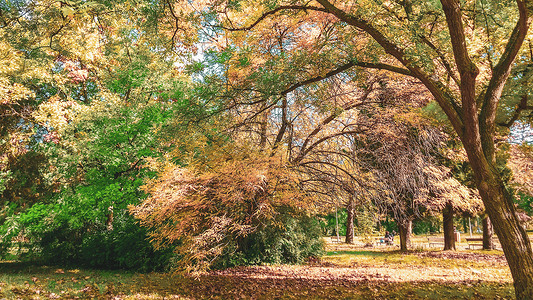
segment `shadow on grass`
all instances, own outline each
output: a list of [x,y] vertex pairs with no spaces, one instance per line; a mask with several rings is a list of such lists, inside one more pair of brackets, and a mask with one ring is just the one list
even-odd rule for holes
[[[164,273],[137,274],[120,271],[111,272],[91,269],[87,270],[74,270],[64,269],[64,273],[58,272],[59,266],[47,266],[30,262],[0,262],[0,281],[5,283],[0,292],[0,298],[15,299],[15,298],[26,299],[61,295],[65,299],[82,298],[103,299],[118,296],[121,300],[127,295],[131,295],[129,299],[152,299],[175,295],[197,299],[236,299],[240,298],[251,299],[502,299],[513,299],[512,283],[496,283],[476,281],[465,281],[446,283],[437,281],[397,282],[364,279],[355,281],[342,278],[315,279],[302,277],[290,278],[273,276],[266,278],[244,276],[238,272],[232,275],[205,275],[198,278],[174,276]],[[373,251],[341,251],[342,254],[374,256],[385,256],[389,253]]]
[[350,255],[365,256],[369,256],[380,257],[387,256],[391,254],[401,254],[405,253],[398,250],[394,250],[392,251],[329,251],[327,252],[327,256],[340,255]]
[[5,274],[35,274],[48,273],[53,272],[52,268],[48,266],[39,263],[33,262],[9,261],[0,261],[0,273]]

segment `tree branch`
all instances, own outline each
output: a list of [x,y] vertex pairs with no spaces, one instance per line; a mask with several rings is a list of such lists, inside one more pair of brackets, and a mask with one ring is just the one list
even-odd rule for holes
[[285,10],[304,10],[302,11],[309,10],[326,12],[326,10],[319,7],[300,5],[283,5],[285,6],[280,6],[270,11],[268,11],[264,13],[255,21],[250,25],[245,27],[236,28],[232,28],[220,26],[217,27],[230,31],[247,31],[252,29],[260,23],[267,17],[271,15],[273,15],[280,11]]
[[528,95],[526,94],[524,95],[523,95],[520,102],[509,121],[505,123],[499,123],[498,125],[509,128],[517,121],[520,116],[521,112],[525,110],[533,110],[533,105],[527,105],[528,99]]
[[308,85],[323,80],[341,73],[355,66],[366,68],[386,70],[404,75],[413,76],[413,75],[409,70],[394,66],[386,64],[380,63],[371,63],[365,62],[351,61],[336,68],[330,71],[323,75],[317,76],[292,85],[285,90],[280,93],[283,95],[285,95],[295,90],[300,87]]
[[494,142],[491,137],[494,136],[496,111],[500,100],[503,88],[510,74],[512,64],[520,49],[527,34],[532,18],[529,14],[529,10],[525,2],[521,0],[517,0],[519,14],[519,18],[515,26],[503,53],[493,70],[493,74],[490,80],[484,95],[482,107],[479,120],[480,126],[485,130],[482,130],[482,136],[483,150],[486,157],[491,158],[494,156]]
[[416,66],[415,62],[408,58],[405,52],[395,44],[388,39],[383,33],[378,30],[368,22],[353,15],[348,14],[336,7],[327,0],[317,0],[327,11],[346,23],[364,31],[372,37],[375,41],[381,45],[386,52],[394,57],[412,73],[414,77],[418,78],[428,89],[434,97],[437,102],[446,114],[457,133],[461,136],[464,128],[462,117],[462,112],[461,108],[453,104],[455,100],[451,93],[436,81],[431,79],[420,67]]
[[[341,111],[335,112],[327,117],[309,134],[304,142],[301,147],[298,155],[293,161],[294,164],[298,164],[312,149],[316,147],[319,143],[314,143],[307,148],[307,146],[310,142],[326,125],[330,123],[338,117],[343,112],[354,108],[358,105],[348,103],[352,105],[345,105]],[[369,94],[373,91],[373,87],[376,82],[372,82],[365,92],[360,101],[364,101],[359,104],[361,104],[368,98]],[[322,142],[328,139],[321,139],[321,143]]]
[[283,95],[282,96],[282,108],[281,106],[282,112],[282,124],[279,130],[275,140],[273,144],[272,153],[271,151],[271,156],[274,156],[279,145],[280,144],[285,133],[288,125],[288,121],[287,114],[288,106],[287,95],[285,94]]

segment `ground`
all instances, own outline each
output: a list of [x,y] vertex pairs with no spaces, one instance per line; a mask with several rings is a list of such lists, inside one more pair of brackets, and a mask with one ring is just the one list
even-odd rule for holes
[[328,253],[323,257],[310,260],[306,265],[294,266],[285,265],[242,267],[210,272],[197,278],[161,273],[141,274],[119,271],[84,270],[10,262],[0,263],[0,298],[17,299],[101,298],[114,299],[271,299],[479,299],[512,299],[514,294],[509,270],[501,251],[463,250],[455,252],[424,249],[402,253],[393,246],[365,247],[328,243]]

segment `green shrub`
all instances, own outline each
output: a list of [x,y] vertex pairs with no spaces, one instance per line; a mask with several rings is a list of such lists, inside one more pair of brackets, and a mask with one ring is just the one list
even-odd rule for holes
[[[17,258],[25,260],[36,260],[49,264],[57,264],[109,269],[129,269],[143,272],[166,269],[173,254],[171,249],[156,251],[149,242],[146,228],[140,226],[137,221],[125,211],[118,214],[113,221],[113,228],[111,229],[93,222],[75,226],[68,222],[58,223],[59,217],[51,221],[44,218],[39,220],[35,219],[43,213],[57,215],[57,211],[54,211],[55,206],[38,204],[16,217],[16,225],[10,228],[23,228],[25,235],[29,240],[25,248],[18,248]],[[5,248],[13,247],[12,243],[4,242],[0,244]],[[73,215],[72,219],[79,219],[80,216]],[[16,236],[18,231],[12,231]],[[10,224],[6,222],[3,227]]]
[[264,225],[255,232],[233,243],[225,252],[214,266],[216,268],[224,268],[239,265],[282,264],[284,263],[293,264],[303,263],[306,259],[323,255],[323,245],[321,229],[317,218],[298,213],[286,208],[281,208],[276,218],[269,223]]

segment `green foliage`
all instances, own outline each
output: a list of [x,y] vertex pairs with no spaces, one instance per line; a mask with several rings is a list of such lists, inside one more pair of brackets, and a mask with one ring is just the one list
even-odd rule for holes
[[64,180],[64,188],[47,202],[37,203],[8,220],[0,229],[3,235],[12,237],[3,240],[3,244],[9,245],[12,238],[20,234],[29,241],[27,247],[19,253],[29,258],[55,263],[76,264],[93,267],[116,268],[128,268],[146,271],[163,268],[167,265],[172,252],[166,249],[154,250],[147,239],[147,231],[138,224],[128,213],[128,206],[138,204],[147,196],[140,188],[146,178],[154,177],[155,171],[148,168],[147,159],[157,159],[163,150],[158,139],[157,129],[173,116],[173,107],[156,104],[146,104],[138,103],[135,111],[127,104],[118,102],[113,105],[94,105],[80,114],[78,120],[67,127],[60,142],[44,142],[41,148],[48,153],[54,172],[49,175],[57,180]]
[[214,267],[217,268],[224,268],[239,265],[282,264],[286,263],[291,264],[302,263],[311,257],[316,257],[324,255],[321,230],[317,219],[295,211],[287,207],[283,207],[279,209],[276,218],[263,225],[255,232],[241,239],[233,241],[233,244],[225,250],[224,254],[220,257]]
[[323,235],[328,236],[333,236],[337,234],[336,230],[337,226],[337,220],[338,222],[338,230],[339,230],[338,234],[343,237],[346,233],[346,226],[347,214],[346,209],[339,209],[336,214],[334,212],[320,218],[320,224]]
[[529,216],[533,215],[533,196],[525,194],[526,193],[518,192],[516,199],[517,197],[518,206],[526,212]]
[[429,216],[424,218],[415,220],[413,222],[413,233],[417,235],[422,234],[427,234],[437,232],[439,232],[441,227],[442,221],[442,220],[437,217]]
[[39,244],[41,249],[38,258],[49,263],[58,263],[70,265],[111,269],[130,269],[144,272],[167,269],[169,261],[173,254],[170,249],[154,250],[147,238],[146,229],[142,227],[129,215],[123,214],[119,220],[115,220],[113,230],[94,230],[88,233],[84,233],[67,226],[59,227],[54,230],[48,230],[43,234]]
[[[372,203],[368,202],[364,204],[356,207],[355,213],[354,224],[354,233],[359,236],[363,236],[367,237],[376,231],[375,221],[376,219],[377,209]],[[386,230],[390,231],[395,230],[398,232],[395,222],[389,222],[386,226]]]
[[380,224],[384,229],[386,231],[391,232],[396,231],[394,232],[399,232],[399,230],[397,224],[394,220],[389,219],[389,217],[386,218],[386,219],[380,222]]

